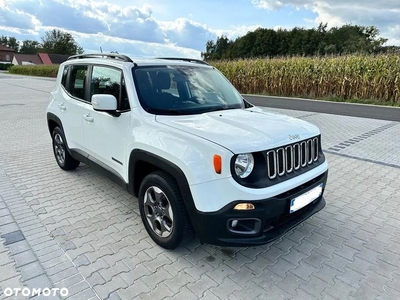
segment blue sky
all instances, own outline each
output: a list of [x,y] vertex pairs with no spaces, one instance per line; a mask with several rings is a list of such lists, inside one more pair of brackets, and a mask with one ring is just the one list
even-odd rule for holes
[[207,40],[214,39],[223,34],[233,39],[259,27],[273,28],[314,27],[321,22],[326,23],[330,26],[340,26],[347,23],[378,26],[382,36],[389,38],[388,44],[400,45],[400,0],[390,0],[369,1],[361,0],[157,0],[100,0],[0,0],[0,35],[13,36],[20,40],[30,39],[39,40],[45,31],[55,28],[70,32],[86,52],[98,51],[101,46],[104,51],[115,51],[134,56],[177,56],[200,57],[200,52],[204,51]]

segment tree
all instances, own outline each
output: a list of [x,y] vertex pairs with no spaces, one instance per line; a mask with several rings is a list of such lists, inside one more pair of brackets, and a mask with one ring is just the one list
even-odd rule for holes
[[0,39],[0,44],[12,49],[16,52],[18,52],[19,48],[19,43],[15,37],[10,37],[4,36],[2,35]]
[[218,59],[225,58],[224,56],[226,55],[227,57],[227,51],[231,42],[226,36],[222,35],[221,37],[217,38],[217,40],[215,46],[215,50],[216,58]]
[[204,60],[208,60],[212,59],[213,56],[215,52],[215,44],[213,40],[208,40],[206,44],[206,51],[201,53],[201,55]]
[[44,52],[51,54],[61,54],[72,55],[79,54],[83,53],[83,48],[78,45],[71,34],[62,31],[57,29],[53,29],[53,30],[45,32],[44,36],[41,37],[42,41],[42,48]]
[[8,42],[8,37],[3,35],[0,37],[0,45],[7,46]]
[[227,36],[222,35],[222,36],[217,38],[216,42],[214,44],[214,41],[210,40],[206,43],[206,52],[202,52],[201,54],[204,60],[212,60],[225,59],[230,58],[230,46],[233,42],[226,37]]
[[206,52],[202,53],[204,60],[223,59],[234,59],[238,58],[288,56],[310,56],[331,54],[336,55],[355,53],[375,53],[391,51],[396,52],[396,48],[390,48],[387,46],[383,46],[387,41],[387,39],[379,37],[379,30],[373,26],[363,26],[347,24],[340,27],[333,27],[328,30],[328,24],[320,23],[318,27],[309,29],[296,27],[290,30],[280,28],[276,30],[271,29],[259,28],[242,36],[233,41],[224,36],[218,37],[216,41],[208,40],[206,46]]
[[276,31],[272,29],[266,29],[260,28],[255,31],[257,33],[256,36],[254,45],[252,46],[252,50],[251,55],[257,57],[272,56],[276,56],[277,54],[277,49],[276,45],[277,35]]
[[370,51],[375,52],[383,50],[383,45],[389,40],[385,38],[378,38],[380,32],[379,29],[373,26],[369,26],[367,27],[363,27],[363,31],[366,36],[367,42],[370,46]]
[[9,37],[8,40],[8,47],[12,49],[16,52],[18,52],[19,48],[19,43],[15,37]]
[[232,52],[235,58],[236,57],[243,58],[247,58],[252,57],[253,48],[256,43],[257,32],[261,32],[256,30],[256,31],[252,32],[248,32],[247,34],[242,37],[236,39],[232,46]]
[[38,41],[31,40],[24,40],[22,43],[22,45],[19,52],[23,54],[36,54],[41,51],[40,44]]

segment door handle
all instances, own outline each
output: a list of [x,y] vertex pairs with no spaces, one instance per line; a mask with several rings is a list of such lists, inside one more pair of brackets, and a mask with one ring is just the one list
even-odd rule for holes
[[66,106],[64,104],[60,104],[58,105],[61,111],[65,111],[66,110]]
[[90,114],[86,114],[88,115],[83,115],[83,117],[86,121],[91,123],[94,122],[94,117],[90,116]]

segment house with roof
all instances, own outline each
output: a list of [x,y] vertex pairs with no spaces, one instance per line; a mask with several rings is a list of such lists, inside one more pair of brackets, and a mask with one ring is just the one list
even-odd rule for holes
[[22,54],[16,53],[13,58],[12,63],[14,65],[34,65],[43,64],[43,63],[39,55],[37,54]]
[[40,58],[41,57],[43,64],[60,64],[64,62],[68,59],[70,55],[59,54],[55,54],[39,53]]
[[12,61],[14,57],[14,50],[3,45],[0,45],[0,63],[12,63]]
[[14,60],[13,58],[12,63],[15,65],[33,65],[42,64],[47,65],[56,64],[60,64],[67,60],[69,56],[70,55],[54,54],[41,53],[37,54],[18,54],[18,53],[14,55]]

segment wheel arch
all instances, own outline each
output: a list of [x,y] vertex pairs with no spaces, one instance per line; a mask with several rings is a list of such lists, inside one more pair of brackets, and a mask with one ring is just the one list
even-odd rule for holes
[[136,196],[138,196],[139,187],[141,182],[145,176],[157,170],[164,171],[168,173],[175,178],[182,192],[183,185],[189,186],[186,177],[181,169],[173,163],[153,153],[144,150],[136,149],[130,153],[129,162],[129,174],[130,192]]
[[71,156],[73,156],[75,159],[80,160],[80,159],[75,156],[69,148],[67,138],[65,137],[65,133],[61,120],[55,114],[48,112],[47,115],[47,122],[49,133],[51,137],[53,132],[56,127],[59,127],[62,131],[64,133],[65,141],[64,141],[67,147],[67,150]]
[[59,127],[63,130],[62,122],[61,121],[55,114],[51,113],[47,113],[47,123],[50,135],[52,135],[53,130],[58,126]]
[[183,171],[175,164],[155,154],[146,151],[144,150],[136,149],[131,152],[129,160],[129,184],[128,191],[132,194],[138,197],[139,187],[144,177],[155,171],[163,171],[171,175],[176,181],[178,185],[188,214],[193,227],[196,231],[196,222],[194,217],[197,211],[193,200],[188,181]]

